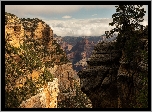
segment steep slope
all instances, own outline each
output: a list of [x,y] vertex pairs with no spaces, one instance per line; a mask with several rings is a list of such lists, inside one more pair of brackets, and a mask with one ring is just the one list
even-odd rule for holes
[[119,59],[121,56],[121,52],[113,49],[114,47],[114,43],[106,43],[102,42],[104,43],[98,43],[95,47],[93,53],[90,58],[91,59],[87,61],[88,65],[86,69],[78,72],[78,74],[80,78],[81,86],[81,90],[88,96],[92,103],[93,108],[116,108],[117,106],[117,71],[119,67]]
[[94,47],[94,43],[92,42],[90,42],[85,38],[83,39],[74,46],[72,48],[68,54],[67,56],[69,60],[70,59],[72,61],[73,67],[76,71],[82,70],[83,67],[84,69],[86,65],[86,61],[91,55],[92,51]]
[[[85,95],[81,91],[81,96],[79,96],[80,90],[79,85],[79,81],[76,74],[76,71],[73,70],[72,65],[67,58],[66,54],[57,42],[59,41],[53,38],[53,30],[43,21],[37,18],[33,19],[27,18],[28,19],[23,18],[21,19],[14,15],[6,12],[5,15],[5,107],[8,108],[58,108],[62,107],[67,108],[70,103],[75,102],[72,106],[73,108],[75,107],[79,108],[82,104],[84,108],[87,105],[84,105],[88,100]],[[80,101],[76,99],[81,97],[82,101],[85,97],[85,103]],[[62,102],[68,102],[65,104]],[[71,102],[71,97],[73,99]]]
[[[50,68],[52,68],[56,65],[60,65],[65,64],[68,62],[66,55],[61,48],[59,44],[58,45],[54,39],[53,41],[53,30],[46,24],[42,20],[36,19],[21,19],[14,15],[6,12],[5,15],[5,69],[5,83],[6,81],[5,90],[5,107],[10,108],[17,107],[24,101],[31,98],[33,96],[39,94],[41,89],[45,88],[50,92],[51,92],[50,88],[54,88],[58,89],[58,82],[54,82],[53,79],[54,75],[50,73]],[[54,85],[55,86],[49,86],[49,85],[53,80]],[[47,104],[50,104],[52,100],[50,99],[49,99]],[[57,95],[55,95],[55,99],[57,100]],[[57,104],[52,107],[57,107]],[[33,105],[33,109],[34,107],[33,103],[29,105]],[[49,97],[51,94],[53,93],[49,93]],[[51,107],[46,105],[45,105],[47,107]],[[46,99],[41,98],[44,100]]]
[[[94,49],[93,53],[90,58],[87,62],[88,65],[86,69],[78,72],[78,75],[80,79],[81,85],[81,90],[88,96],[92,103],[93,108],[147,108],[148,106],[148,27],[147,27],[141,32],[134,31],[138,34],[138,39],[138,43],[130,43],[135,41],[130,40],[129,46],[134,45],[137,49],[134,50],[134,53],[131,49],[129,52],[129,56],[124,54],[124,50],[120,51],[118,51],[116,47],[114,47],[117,42],[102,42],[97,44]],[[128,62],[126,57],[134,59],[132,61]],[[134,49],[134,46],[129,48]],[[136,57],[133,57],[133,53],[134,55]]]

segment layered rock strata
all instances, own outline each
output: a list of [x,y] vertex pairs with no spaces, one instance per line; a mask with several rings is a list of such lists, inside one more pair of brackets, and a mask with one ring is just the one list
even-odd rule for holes
[[[57,42],[53,38],[53,30],[43,21],[37,18],[32,19],[28,18],[27,19],[23,18],[19,18],[13,14],[5,12],[5,38],[6,44],[5,48],[8,52],[5,53],[6,63],[5,81],[7,81],[7,83],[5,87],[5,91],[8,95],[6,103],[7,107],[18,107],[20,103],[22,103],[20,107],[23,108],[52,108],[57,107],[57,100],[58,92],[54,90],[49,90],[55,88],[62,90],[64,87],[69,88],[73,80],[70,78],[73,76],[65,77],[69,75],[74,73],[68,72],[64,73],[64,68],[73,69],[68,67],[66,55]],[[50,70],[54,66],[58,66],[57,69],[63,71],[58,73],[56,72],[52,74]],[[52,77],[59,78],[59,83],[63,84],[67,83],[66,86],[60,84],[59,89],[58,86],[58,81],[52,81]],[[61,79],[57,76],[62,76],[63,73],[65,81]],[[42,88],[42,92],[38,93],[38,89]],[[10,100],[13,95],[14,101]],[[17,103],[12,104],[16,101]],[[7,80],[12,80],[8,82]],[[10,67],[14,67],[13,69]],[[46,86],[44,85],[46,82]]]
[[74,71],[75,69],[78,73],[79,70],[81,70],[86,67],[86,59],[87,61],[90,56],[91,56],[93,48],[94,48],[94,43],[90,42],[85,38],[83,38],[80,42],[76,42],[78,43],[74,46],[72,48],[68,54],[67,56],[69,60],[71,60],[73,65]]
[[81,89],[89,98],[91,100],[93,108],[117,108],[118,104],[117,103],[117,97],[118,93],[117,86],[117,71],[119,67],[119,60],[121,56],[121,52],[117,50],[114,49],[114,42],[108,43],[101,42],[103,43],[98,43],[95,47],[93,53],[90,58],[91,59],[87,61],[88,65],[87,69],[83,70],[78,72],[78,76],[80,77]]
[[66,64],[60,65],[56,65],[52,68],[49,69],[52,74],[54,74],[54,78],[55,77],[58,79],[59,83],[59,88],[60,92],[58,96],[58,101],[61,101],[66,99],[64,98],[71,96],[75,96],[76,93],[74,92],[76,91],[75,88],[74,83],[77,79],[78,81],[78,78],[76,74],[76,70],[75,72],[72,67],[72,63],[68,63]]
[[[118,108],[131,108],[136,106],[140,107],[141,105],[140,101],[137,102],[138,97],[142,98],[143,97],[142,93],[144,90],[145,97],[148,91],[148,81],[147,83],[148,79],[148,59],[146,62],[145,58],[144,60],[145,56],[141,54],[136,52],[136,62],[128,62],[124,59],[126,59],[126,57],[122,51],[122,56],[120,60],[120,66],[118,71],[117,80],[118,95],[118,99],[119,105],[118,103]],[[141,39],[140,41],[141,43],[139,49],[140,50],[144,50],[148,55],[148,39]],[[145,103],[147,99],[146,96],[142,102],[144,102]],[[147,103],[146,106],[148,105]],[[141,98],[140,100],[142,100]]]
[[39,89],[39,93],[37,95],[33,96],[25,101],[24,101],[20,104],[20,108],[57,108],[57,98],[59,91],[58,84],[58,80],[59,79],[55,78],[54,77],[53,82],[48,82],[48,84],[42,88]]
[[10,37],[9,40],[10,44],[14,46],[14,47],[18,47],[18,49],[23,42],[23,39],[25,39],[25,36],[31,37],[35,39],[43,39],[41,40],[46,41],[48,42],[44,44],[48,45],[46,44],[51,40],[53,40],[53,31],[46,23],[41,20],[37,18],[30,19],[29,17],[28,19],[22,18],[22,19],[17,17],[16,15],[9,13],[6,12],[5,15],[5,38],[9,36]]
[[86,70],[85,68],[84,70],[78,72],[78,76],[80,77],[81,86],[81,90],[89,97],[92,103],[93,108],[124,108],[147,107],[148,105],[148,56],[148,39],[139,39],[140,45],[141,46],[137,46],[138,50],[134,52],[134,56],[132,61],[131,62],[127,62],[125,54],[123,50],[121,51],[116,50],[114,46],[115,42],[109,43],[104,42],[100,43],[97,44],[94,49],[93,53],[90,58],[87,62],[88,65]]

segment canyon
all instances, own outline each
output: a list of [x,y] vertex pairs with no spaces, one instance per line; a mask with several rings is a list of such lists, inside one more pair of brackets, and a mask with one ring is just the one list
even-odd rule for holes
[[133,54],[137,54],[133,57],[137,61],[128,62],[126,59],[125,51],[116,49],[117,40],[112,39],[106,40],[103,36],[95,37],[60,37],[53,33],[53,29],[43,21],[37,18],[31,19],[19,18],[13,14],[5,13],[5,51],[6,49],[5,58],[5,65],[6,69],[5,76],[5,104],[6,108],[132,108],[141,107],[144,100],[147,104],[148,92],[148,29],[145,28],[143,32],[138,36],[140,36],[138,48]]
[[[135,56],[136,56],[134,60],[130,62],[128,62],[124,50],[119,50],[115,47],[114,47],[117,42],[103,42],[99,43],[96,45],[90,58],[87,62],[87,68],[78,72],[79,79],[80,77],[81,90],[88,96],[92,103],[92,107],[95,108],[142,108],[142,105],[145,109],[148,105],[148,55],[148,42],[147,35],[148,37],[148,32],[147,28],[145,28],[139,41],[140,44],[135,47],[138,47],[138,50],[134,52]],[[143,55],[143,50],[145,52]]]
[[[5,37],[6,43],[5,50],[7,51],[5,54],[6,62],[5,60],[6,65],[5,80],[7,83],[5,87],[5,91],[6,95],[5,99],[7,104],[5,104],[7,108],[13,107],[24,108],[57,108],[64,107],[65,104],[60,103],[60,107],[58,104],[60,102],[65,102],[69,98],[78,97],[77,93],[79,89],[77,88],[80,86],[78,77],[76,72],[73,68],[72,64],[67,58],[66,54],[58,43],[56,39],[53,38],[54,34],[52,29],[43,21],[37,18],[30,19],[30,18],[24,19],[26,18],[19,18],[15,15],[7,12],[5,14]],[[14,97],[15,99],[10,100],[11,97]],[[79,101],[74,104],[78,105]],[[80,95],[85,96],[83,93]],[[14,65],[15,71],[13,68]]]

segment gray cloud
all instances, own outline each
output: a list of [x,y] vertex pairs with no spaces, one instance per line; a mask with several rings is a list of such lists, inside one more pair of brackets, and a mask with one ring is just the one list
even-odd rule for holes
[[[50,26],[57,35],[64,36],[70,35],[73,36],[88,36],[86,35],[95,36],[93,35],[99,36],[105,33],[105,31],[107,31],[113,28],[114,27],[109,26],[109,23],[112,22],[112,19],[108,18],[101,18],[83,19],[72,19],[71,16],[63,16],[63,18],[68,18],[70,19],[60,20],[49,20],[46,18],[50,15],[57,14],[63,14],[72,13],[77,11],[83,9],[89,10],[95,8],[109,9],[113,8],[115,11],[115,7],[110,6],[106,5],[6,5],[5,7],[5,11],[8,12],[12,13],[16,15],[21,18],[23,17],[27,18],[28,17],[36,18],[36,17],[41,19],[50,25]],[[143,23],[142,21],[143,26],[148,24],[148,17],[147,15],[143,18],[145,19]],[[148,13],[148,7],[146,6],[144,6],[145,9]],[[95,15],[94,17],[96,17]]]
[[94,14],[91,16],[96,16],[98,14]]
[[72,17],[67,15],[65,16],[61,17],[67,19],[71,18]]
[[[99,36],[105,33],[106,30],[110,30],[112,27],[107,24],[113,20],[111,19],[107,19],[109,18],[104,19],[100,18],[95,18],[93,19],[82,19],[66,20],[51,20],[47,21],[46,19],[46,23],[50,25],[50,26],[54,31],[55,34],[62,36],[68,36],[66,35],[73,36]],[[106,19],[106,23],[105,21]],[[100,20],[100,24],[99,22]]]
[[87,9],[87,10],[95,8],[110,8],[110,6],[106,5],[5,5],[5,11],[8,12],[12,13],[16,15],[21,18],[22,17],[26,17],[31,15],[35,16],[39,16],[53,14],[64,14],[77,11],[81,9]]
[[[60,36],[99,36],[105,33],[105,31],[108,31],[115,27],[113,26],[109,26],[109,23],[113,21],[112,18],[95,18],[91,19],[78,19],[62,20],[46,20],[45,22],[50,25],[51,28],[53,29],[54,33]],[[144,26],[148,24],[148,20],[146,20],[142,23]]]

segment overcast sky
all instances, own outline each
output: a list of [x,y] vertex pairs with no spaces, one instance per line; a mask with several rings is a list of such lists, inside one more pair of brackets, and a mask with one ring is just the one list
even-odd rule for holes
[[[10,13],[14,14],[20,18],[37,18],[41,19],[45,22],[51,27],[55,34],[56,34],[59,36],[99,36],[105,33],[105,31],[109,30],[113,27],[109,26],[110,21],[111,23],[112,21],[112,13],[113,15],[116,11],[116,9],[114,5],[6,5],[5,7],[5,11]],[[146,16],[145,14],[143,25],[147,25],[148,23],[148,6],[143,6],[146,11]]]

